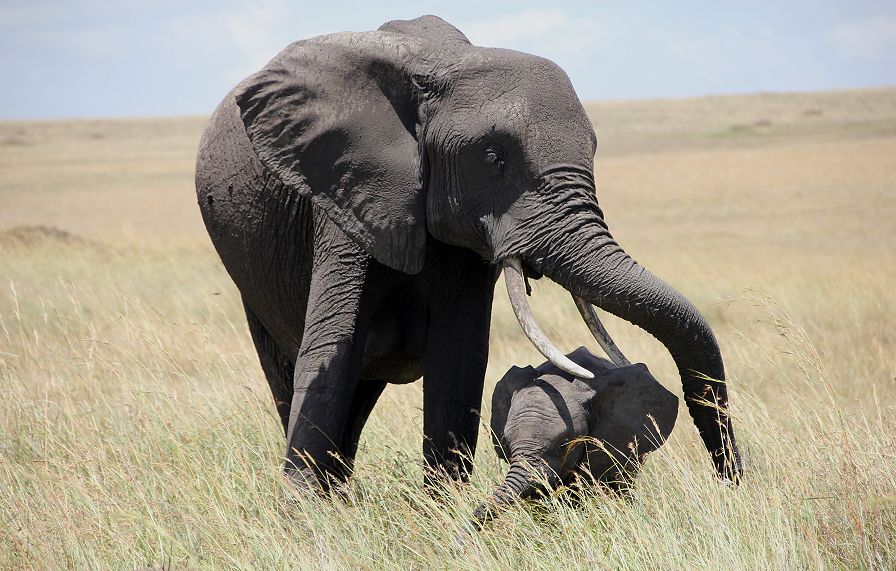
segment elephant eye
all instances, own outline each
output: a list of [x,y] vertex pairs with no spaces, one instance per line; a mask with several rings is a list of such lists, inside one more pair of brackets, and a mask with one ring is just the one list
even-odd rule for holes
[[486,148],[485,153],[485,158],[487,162],[494,165],[503,171],[505,163],[503,154],[502,150],[498,146],[491,145]]

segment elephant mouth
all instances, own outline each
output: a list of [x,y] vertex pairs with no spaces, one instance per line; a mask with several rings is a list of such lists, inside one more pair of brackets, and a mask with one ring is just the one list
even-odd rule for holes
[[[530,265],[520,258],[520,262],[524,276],[527,279],[538,280],[545,276],[540,272],[536,270]],[[527,292],[528,294],[528,287]]]
[[[556,367],[578,378],[590,379],[594,377],[591,372],[576,364],[562,353],[548,338],[539,325],[528,303],[527,297],[530,293],[525,277],[541,277],[540,273],[533,271],[521,261],[519,257],[513,256],[505,259],[502,264],[506,287],[512,308],[522,330],[538,351]],[[579,312],[595,339],[617,367],[627,366],[631,364],[610,336],[601,322],[594,307],[581,297],[571,294],[575,304]]]

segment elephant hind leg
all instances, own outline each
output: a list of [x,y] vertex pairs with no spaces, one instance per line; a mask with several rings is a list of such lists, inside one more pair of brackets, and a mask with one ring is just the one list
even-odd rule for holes
[[283,427],[284,436],[287,432],[293,393],[294,360],[284,353],[268,332],[257,316],[244,302],[244,307],[250,332],[264,373],[272,394],[277,412]]

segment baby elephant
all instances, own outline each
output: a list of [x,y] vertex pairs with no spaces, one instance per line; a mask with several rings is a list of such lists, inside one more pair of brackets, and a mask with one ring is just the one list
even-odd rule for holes
[[513,500],[534,495],[545,482],[553,489],[560,485],[590,480],[613,490],[627,489],[647,453],[659,449],[671,432],[678,413],[678,398],[657,382],[643,363],[618,368],[608,361],[594,356],[583,346],[567,356],[575,363],[594,373],[593,380],[577,379],[547,362],[538,367],[512,367],[497,384],[493,395],[491,428],[497,453],[510,463],[509,471],[489,502],[479,507],[474,514],[475,524],[480,525],[492,516],[496,508]]

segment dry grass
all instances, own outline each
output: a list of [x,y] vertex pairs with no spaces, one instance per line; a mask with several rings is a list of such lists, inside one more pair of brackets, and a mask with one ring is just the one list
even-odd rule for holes
[[[747,480],[737,491],[719,487],[685,413],[668,446],[652,457],[631,504],[596,496],[578,511],[555,500],[542,508],[517,508],[460,549],[452,544],[459,525],[503,472],[483,428],[474,482],[439,502],[420,490],[420,385],[388,388],[364,435],[351,497],[329,503],[295,495],[278,477],[283,442],[232,285],[210,248],[194,204],[191,169],[202,120],[0,123],[0,567],[133,568],[148,565],[178,568],[454,568],[797,569],[802,568],[893,569],[896,563],[896,216],[896,90],[591,104],[602,143],[597,165],[600,199],[616,235],[632,254],[687,294],[708,315],[724,346],[737,425],[749,468]],[[508,365],[542,361],[525,340],[499,291],[486,395]],[[534,302],[545,329],[566,349],[585,343],[589,336],[561,291],[539,283]],[[656,341],[612,317],[607,324],[625,351],[648,363],[657,377],[679,393],[671,361]],[[50,229],[8,230],[38,224]]]

